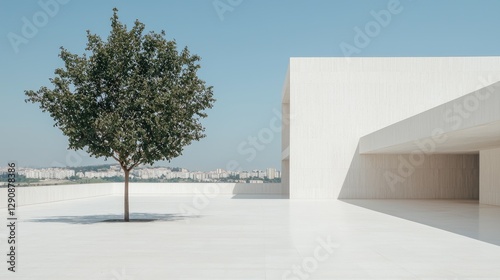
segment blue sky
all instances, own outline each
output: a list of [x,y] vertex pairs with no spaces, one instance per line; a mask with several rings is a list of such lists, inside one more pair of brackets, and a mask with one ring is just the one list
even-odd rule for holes
[[[109,20],[114,6],[118,8],[121,21],[131,25],[136,18],[145,24],[148,30],[165,30],[169,39],[175,39],[179,47],[188,46],[192,52],[202,56],[200,76],[213,87],[217,101],[205,122],[207,137],[185,149],[184,154],[170,163],[160,163],[197,170],[208,170],[227,167],[228,163],[246,170],[273,167],[280,169],[281,137],[279,132],[270,134],[270,122],[276,119],[280,108],[281,91],[290,57],[326,57],[347,55],[340,47],[348,45],[358,49],[352,56],[449,56],[500,55],[500,1],[414,0],[368,0],[364,1],[342,0],[307,1],[303,0],[270,1],[258,0],[181,0],[159,1],[104,0],[76,1],[61,0],[47,12],[38,1],[12,1],[0,0],[0,44],[2,65],[0,69],[1,100],[0,105],[0,158],[2,167],[8,160],[15,160],[22,166],[78,165],[102,163],[103,159],[93,159],[81,153],[67,151],[67,140],[53,124],[53,120],[35,105],[24,103],[24,90],[48,86],[54,69],[61,66],[58,47],[63,46],[74,53],[83,53],[86,41],[85,31],[89,30],[106,38],[110,29]],[[372,35],[362,44],[356,45],[357,29],[364,31],[381,11],[391,11],[389,6],[398,11],[376,29],[371,29]],[[37,28],[35,32],[24,27],[32,23]],[[249,138],[257,138],[257,147],[250,143]],[[13,38],[24,38],[22,42],[12,43]],[[52,3],[57,0],[41,0],[40,3]]]

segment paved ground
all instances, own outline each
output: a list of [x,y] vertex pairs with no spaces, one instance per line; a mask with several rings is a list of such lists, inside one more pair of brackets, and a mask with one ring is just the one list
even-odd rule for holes
[[[113,221],[121,218],[122,200],[121,196],[109,196],[21,207],[18,215],[22,220],[18,226],[17,273],[8,272],[5,260],[0,266],[0,279],[112,279],[116,280],[171,279],[452,279],[500,279],[500,207],[484,206],[468,201],[395,200],[303,201],[292,201],[275,197],[271,199],[252,199],[242,196],[233,197],[197,198],[177,196],[132,196],[131,211],[136,222],[124,223]],[[0,230],[0,249],[4,257],[7,250],[7,228],[3,225]],[[6,223],[5,209],[1,209],[0,219]]]

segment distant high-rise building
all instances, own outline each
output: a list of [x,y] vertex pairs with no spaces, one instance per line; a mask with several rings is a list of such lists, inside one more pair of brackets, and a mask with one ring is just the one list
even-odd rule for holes
[[252,170],[251,175],[249,176],[254,177],[259,177],[259,170]]
[[271,180],[276,178],[277,177],[276,174],[276,169],[274,168],[267,168],[266,173],[267,178]]
[[239,178],[241,179],[245,179],[249,177],[249,173],[247,171],[243,171],[239,173]]

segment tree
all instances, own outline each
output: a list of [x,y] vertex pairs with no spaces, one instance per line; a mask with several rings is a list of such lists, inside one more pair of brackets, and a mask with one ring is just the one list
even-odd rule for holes
[[181,155],[184,147],[205,137],[201,119],[207,117],[205,110],[213,107],[214,101],[212,87],[207,85],[197,75],[200,57],[190,53],[187,47],[178,52],[175,40],[166,40],[165,31],[144,33],[145,25],[137,20],[131,30],[118,20],[118,9],[114,8],[111,20],[111,31],[106,41],[87,30],[87,44],[83,56],[76,55],[61,47],[59,57],[64,61],[64,67],[54,70],[55,77],[49,80],[55,88],[41,87],[38,91],[26,90],[27,102],[38,103],[43,112],[48,112],[55,121],[54,126],[60,128],[69,141],[69,149],[77,150],[84,149],[93,157],[113,158],[119,163],[124,173],[124,220],[129,222],[129,205],[128,188],[130,170],[141,164],[151,164],[160,160],[170,160]]

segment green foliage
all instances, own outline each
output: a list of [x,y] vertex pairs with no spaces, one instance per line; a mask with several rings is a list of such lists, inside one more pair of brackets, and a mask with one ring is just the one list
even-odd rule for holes
[[281,178],[268,179],[267,176],[264,180],[264,183],[281,183]]
[[[75,180],[72,180],[73,183],[78,184],[104,183],[117,182],[124,182],[124,177],[120,176],[112,176],[114,177],[96,178],[79,178]],[[130,182],[134,182],[134,183],[138,182],[149,183],[177,183],[181,182],[185,183],[190,182],[197,182],[191,179],[183,179],[179,178],[167,179],[152,178],[144,179],[134,177],[130,179]]]
[[38,91],[26,90],[27,102],[38,103],[43,112],[48,112],[55,121],[55,125],[68,137],[70,150],[85,149],[91,155],[95,157],[113,158],[118,161],[123,169],[128,172],[139,164],[151,164],[160,160],[170,160],[182,154],[183,148],[191,143],[205,137],[200,120],[208,115],[204,111],[212,107],[214,102],[212,88],[197,76],[199,56],[191,54],[187,48],[178,52],[176,42],[165,39],[165,32],[158,33],[152,32],[144,33],[145,25],[137,20],[130,31],[118,20],[117,9],[111,19],[111,32],[106,41],[87,30],[87,39],[86,54],[76,55],[61,47],[60,57],[64,63],[64,67],[55,70],[55,77],[50,80],[54,88],[41,87]]
[[182,170],[182,168],[178,167],[174,167],[170,169],[173,171],[171,172],[181,172]]
[[281,183],[281,178],[278,178],[270,179],[267,177],[264,178],[252,176],[246,179],[245,179],[248,184],[251,180],[260,180],[264,182],[262,183]]
[[[80,178],[78,179],[70,182],[73,184],[91,184],[104,183],[108,183],[111,181],[100,178]],[[123,182],[123,177],[121,181],[118,182]]]
[[[24,175],[18,174],[16,176],[16,184],[23,185],[28,185],[34,183],[40,182],[40,179],[28,178]],[[9,178],[8,173],[0,173],[0,182],[7,182],[10,177]],[[5,186],[0,186],[1,187],[5,187],[8,185],[3,185]]]
[[109,168],[113,165],[109,164],[103,164],[105,165],[101,165],[83,166],[73,167],[69,167],[67,168],[72,169],[76,172],[75,173],[79,172],[98,171],[104,171],[109,170]]

